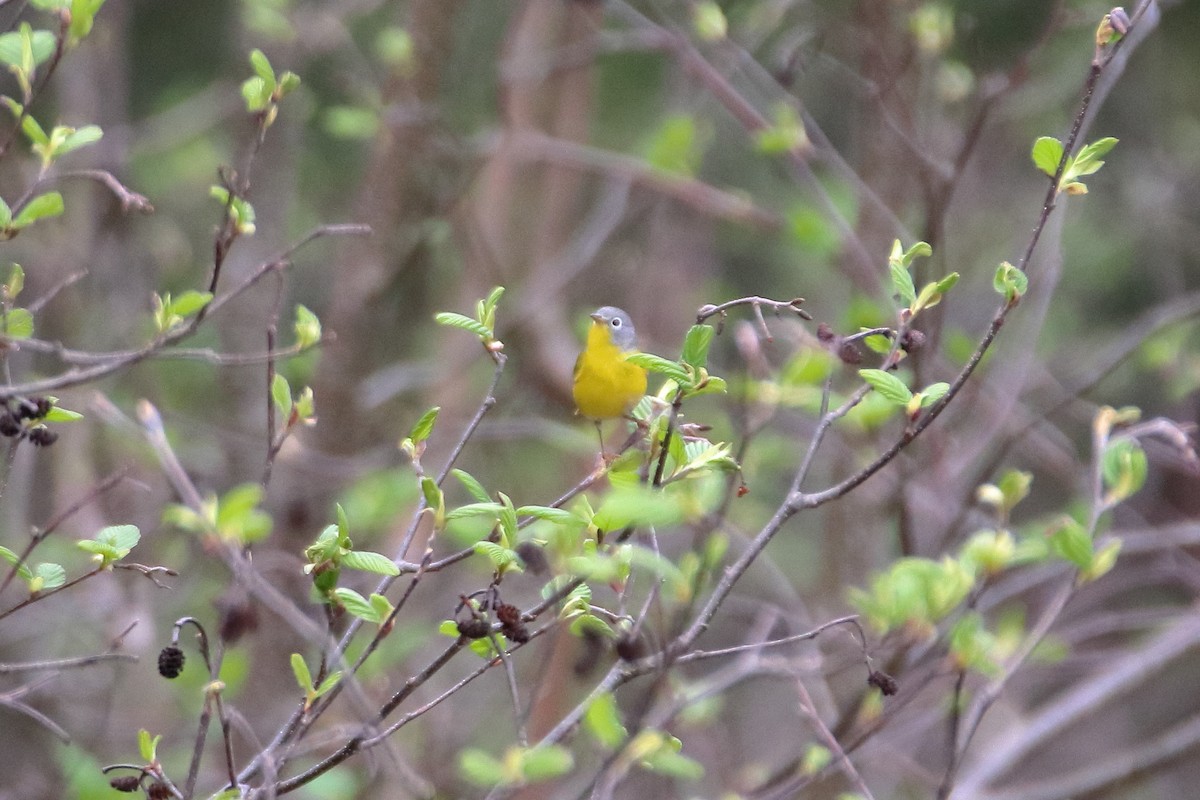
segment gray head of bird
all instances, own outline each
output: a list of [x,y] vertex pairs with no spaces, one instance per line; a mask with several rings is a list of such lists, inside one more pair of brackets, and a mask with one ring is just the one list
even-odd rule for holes
[[624,310],[611,306],[604,306],[593,312],[590,316],[596,323],[606,326],[609,332],[612,342],[622,350],[633,350],[636,346],[636,332],[630,316]]

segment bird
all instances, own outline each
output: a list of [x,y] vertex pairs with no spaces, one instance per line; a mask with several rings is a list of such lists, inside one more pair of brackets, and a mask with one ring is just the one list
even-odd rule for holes
[[591,314],[592,323],[588,332],[586,344],[575,363],[573,385],[573,397],[579,414],[593,421],[600,436],[602,458],[604,454],[601,421],[627,415],[647,391],[647,375],[645,369],[626,360],[628,355],[636,352],[636,332],[630,316],[624,311],[612,306],[602,306]]

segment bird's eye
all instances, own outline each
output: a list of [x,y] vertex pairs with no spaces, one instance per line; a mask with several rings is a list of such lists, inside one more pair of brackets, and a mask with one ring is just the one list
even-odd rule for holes
[[618,318],[612,318],[611,323],[612,327],[616,328],[620,328],[622,324],[621,320]]

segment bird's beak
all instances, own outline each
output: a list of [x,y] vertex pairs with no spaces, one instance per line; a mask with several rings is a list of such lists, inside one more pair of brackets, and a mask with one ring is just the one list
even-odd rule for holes
[[589,315],[594,321],[599,322],[603,322],[603,316],[598,313],[593,313]]

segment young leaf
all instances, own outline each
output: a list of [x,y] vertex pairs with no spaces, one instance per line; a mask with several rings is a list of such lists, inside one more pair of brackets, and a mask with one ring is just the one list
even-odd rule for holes
[[41,219],[58,216],[63,213],[64,207],[62,195],[56,191],[51,191],[38,196],[29,201],[17,214],[11,223],[11,228],[20,229],[26,227]]
[[906,405],[912,398],[912,393],[899,378],[889,372],[877,369],[861,369],[858,374],[884,398],[896,405]]
[[1088,568],[1092,562],[1093,545],[1090,537],[1086,529],[1076,521],[1070,518],[1063,518],[1056,529],[1050,535],[1051,546],[1055,553],[1082,570]]
[[340,682],[343,672],[341,671],[336,671],[331,673],[322,681],[320,685],[315,688],[312,694],[313,700],[327,693],[331,690]]
[[1064,181],[1093,174],[1099,170],[1105,162],[1100,159],[1109,152],[1118,143],[1118,139],[1111,137],[1106,137],[1083,147],[1073,159],[1068,170],[1064,174]]
[[632,353],[626,357],[626,361],[654,372],[662,374],[671,379],[681,386],[691,386],[692,378],[686,369],[675,362],[650,353]]
[[[6,561],[11,565],[17,566],[20,557],[13,551],[0,545],[0,559]],[[30,581],[34,578],[34,574],[28,566],[22,563],[18,568],[18,573],[21,578],[26,581]]]
[[162,737],[160,735],[152,737],[148,731],[144,729],[140,729],[138,733],[138,743],[139,753],[145,763],[150,764],[157,761],[157,756],[156,754],[157,746]]
[[1063,154],[1063,146],[1061,142],[1053,137],[1044,136],[1037,139],[1032,149],[1031,157],[1036,166],[1049,177],[1053,177],[1056,173]]
[[299,687],[307,694],[313,691],[313,686],[311,674],[302,656],[298,653],[293,653],[290,658],[291,667]]
[[516,515],[522,517],[532,517],[565,526],[576,526],[584,524],[584,520],[573,512],[558,508],[532,505],[530,506],[523,506],[516,509]]
[[573,758],[570,752],[566,748],[556,745],[534,746],[522,752],[521,775],[522,779],[530,782],[545,780],[567,773],[573,766]]
[[462,329],[473,333],[482,338],[491,338],[493,332],[487,326],[476,320],[454,312],[441,312],[435,315],[435,321],[439,324]]
[[902,245],[899,239],[895,239],[889,261],[889,267],[894,293],[898,296],[905,307],[910,307],[916,299],[915,287],[907,265],[903,259]]
[[1028,276],[1005,260],[998,266],[994,276],[993,285],[995,290],[1004,297],[1007,302],[1011,304],[1023,297],[1028,288]]
[[286,378],[280,373],[276,373],[272,381],[271,394],[273,404],[285,421],[291,414],[293,403],[291,392],[290,385]]
[[0,329],[4,336],[14,339],[22,339],[29,338],[34,333],[34,322],[32,314],[25,308],[14,308],[0,316]]
[[408,437],[414,442],[418,444],[426,440],[432,432],[440,410],[440,406],[434,406],[424,413],[414,425]]
[[473,547],[475,552],[486,556],[491,562],[494,570],[501,573],[509,571],[522,571],[521,563],[515,551],[505,548],[494,542],[486,541],[479,541]]
[[349,588],[339,587],[333,590],[333,595],[342,606],[352,615],[371,623],[378,624],[381,620],[375,609],[367,599],[363,598],[361,594]]
[[685,339],[682,355],[682,360],[696,369],[706,367],[708,350],[716,331],[711,325],[692,325]]
[[102,129],[96,125],[87,125],[81,128],[70,130],[55,149],[55,156],[62,156],[72,151],[94,143],[100,140],[103,135]]
[[931,406],[945,396],[949,389],[949,384],[944,382],[937,382],[926,387],[922,392],[921,408],[925,408]]
[[1094,581],[1110,571],[1114,567],[1123,543],[1120,539],[1114,539],[1095,552],[1090,564],[1081,573],[1080,580],[1084,582]]
[[57,588],[66,583],[66,573],[64,567],[56,563],[39,563],[35,571],[36,579],[40,581],[39,591],[43,591]]
[[609,750],[615,750],[625,739],[628,734],[621,722],[615,698],[609,691],[597,696],[588,707],[584,717],[584,724],[588,732],[604,747]]
[[298,304],[296,308],[294,326],[294,333],[297,346],[301,349],[306,349],[318,343],[322,335],[321,323],[316,315],[306,307]]
[[264,81],[274,86],[275,82],[275,74],[269,61],[263,52],[258,49],[253,49],[249,55],[249,60],[256,74]]
[[1110,443],[1104,452],[1101,465],[1106,490],[1105,503],[1111,505],[1125,500],[1141,489],[1146,479],[1148,466],[1145,452],[1137,442],[1131,439],[1119,439]]
[[367,551],[351,551],[344,553],[341,559],[342,565],[348,568],[389,576],[396,576],[400,574],[400,570],[393,561],[386,556],[378,553]]
[[492,503],[491,498],[480,482],[467,472],[463,470],[455,468],[450,473],[457,478],[474,500],[480,503]]

